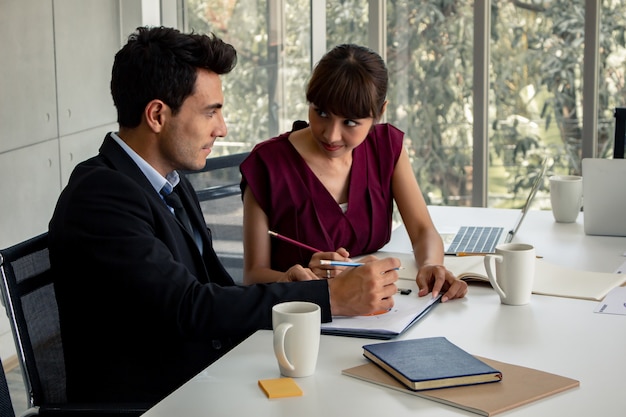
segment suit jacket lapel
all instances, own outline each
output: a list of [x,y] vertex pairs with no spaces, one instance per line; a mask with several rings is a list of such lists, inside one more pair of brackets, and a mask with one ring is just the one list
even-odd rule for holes
[[[126,174],[139,184],[151,196],[157,201],[162,202],[161,198],[141,170],[132,159],[117,143],[110,135],[107,135],[100,149],[100,153],[104,156],[115,169]],[[193,195],[195,192],[188,182],[181,177],[181,182],[179,188],[179,194],[194,227],[198,228],[204,242],[209,241],[209,236],[206,230],[206,225],[201,211]]]
[[[234,282],[219,260],[213,248],[211,239],[198,202],[191,185],[185,178],[181,178],[180,191],[181,199],[187,210],[191,220],[195,226],[201,225],[199,229],[204,245],[204,253],[200,254],[198,250],[193,251],[194,256],[201,256],[204,260],[200,262],[205,265],[205,272],[208,278],[196,277],[203,282],[209,280],[222,285],[233,285]],[[155,200],[155,204],[163,204],[160,196],[154,189],[141,170],[132,159],[117,143],[114,139],[107,135],[100,149],[100,153],[108,162],[111,167],[129,176],[134,180]],[[188,236],[190,243],[194,238]],[[178,226],[184,229],[183,225]],[[195,249],[195,243],[192,244]]]
[[[148,197],[152,199],[155,205],[162,207],[164,215],[170,215],[169,210],[159,194],[154,188],[142,171],[133,160],[119,145],[109,134],[105,139],[99,150],[100,154],[111,168],[124,174],[129,177],[139,185],[144,191]],[[189,234],[176,218],[177,225],[187,234]],[[186,201],[188,196],[180,198]],[[184,202],[187,208],[190,204]],[[175,220],[174,215],[171,220]],[[188,237],[193,240],[191,236]]]
[[136,182],[149,194],[155,198],[161,200],[160,196],[154,189],[151,184],[141,170],[128,154],[124,151],[110,135],[107,135],[99,150],[100,154],[105,157],[111,167],[121,172],[130,177]]

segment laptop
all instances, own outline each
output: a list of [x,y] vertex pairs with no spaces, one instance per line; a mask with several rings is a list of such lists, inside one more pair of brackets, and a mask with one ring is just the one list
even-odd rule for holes
[[519,229],[524,219],[539,188],[541,188],[547,167],[547,157],[542,163],[541,171],[537,176],[532,186],[525,202],[515,223],[511,229],[507,230],[503,227],[491,226],[462,226],[456,233],[451,236],[442,235],[446,255],[457,255],[462,253],[475,254],[479,254],[494,253],[497,245],[501,243],[507,243],[511,241]]
[[626,159],[612,159],[586,158],[582,160],[583,192],[584,231],[588,235],[617,236],[626,236],[626,188],[624,184],[626,177]]

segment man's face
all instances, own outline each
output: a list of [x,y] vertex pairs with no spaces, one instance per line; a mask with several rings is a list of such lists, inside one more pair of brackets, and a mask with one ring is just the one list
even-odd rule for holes
[[205,70],[198,70],[194,92],[186,98],[177,114],[172,116],[171,110],[167,109],[167,121],[159,137],[159,152],[167,171],[170,172],[175,169],[195,170],[202,169],[217,137],[224,137],[228,132],[222,115],[223,97],[221,80],[218,74]]

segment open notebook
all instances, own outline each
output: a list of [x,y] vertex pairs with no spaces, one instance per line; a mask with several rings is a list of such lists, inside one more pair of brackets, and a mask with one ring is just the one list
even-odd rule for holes
[[366,316],[347,317],[343,316],[333,316],[332,322],[322,323],[321,328],[322,334],[387,340],[394,338],[403,333],[413,325],[428,314],[439,303],[442,294],[435,298],[418,296],[416,290],[408,294],[394,296],[394,307],[388,312]]
[[532,186],[525,202],[515,223],[511,229],[506,232],[504,227],[490,226],[463,226],[453,235],[442,234],[442,238],[445,246],[445,252],[448,256],[460,253],[493,253],[496,246],[500,243],[507,243],[511,241],[519,229],[534,198],[538,190],[543,183],[543,179],[547,168],[547,159],[544,159],[541,169]]
[[[609,291],[616,287],[623,285],[626,281],[626,274],[588,271],[571,268],[551,263],[543,259],[537,259],[533,289],[534,294],[601,301]],[[489,283],[484,266],[484,256],[445,256],[444,265],[458,277],[469,283],[478,282]],[[373,254],[380,258],[391,256],[399,258],[403,267],[398,273],[401,279],[415,280],[417,272],[417,267],[412,253],[384,252],[380,251]]]

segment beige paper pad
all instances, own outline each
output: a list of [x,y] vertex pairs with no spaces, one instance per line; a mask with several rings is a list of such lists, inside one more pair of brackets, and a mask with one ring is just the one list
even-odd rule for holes
[[343,370],[343,374],[387,387],[413,395],[432,400],[482,415],[492,416],[575,387],[580,385],[579,381],[553,374],[533,369],[505,363],[476,356],[481,360],[502,372],[503,378],[501,382],[468,386],[422,391],[413,391],[407,388],[389,374],[373,363],[366,364]]

